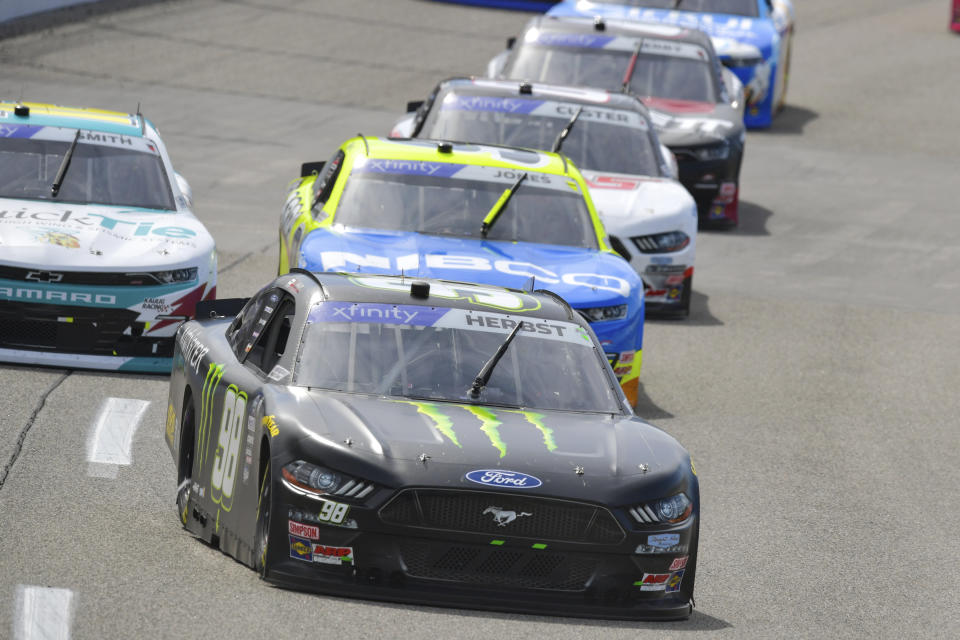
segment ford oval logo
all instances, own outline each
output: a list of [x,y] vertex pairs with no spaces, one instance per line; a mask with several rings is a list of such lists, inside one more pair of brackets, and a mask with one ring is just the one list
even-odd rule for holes
[[533,476],[518,472],[503,470],[475,470],[469,472],[465,475],[466,479],[472,482],[484,485],[507,488],[517,488],[526,489],[538,487],[542,485],[541,480]]

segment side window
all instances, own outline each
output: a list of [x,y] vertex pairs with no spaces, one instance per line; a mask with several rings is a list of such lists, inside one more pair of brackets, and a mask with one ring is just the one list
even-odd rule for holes
[[325,163],[324,168],[318,176],[314,184],[313,195],[313,201],[311,209],[314,220],[318,221],[326,217],[322,211],[323,206],[329,198],[340,172],[345,155],[342,150],[338,150],[329,161]]
[[251,299],[238,315],[228,329],[227,338],[238,360],[242,362],[252,348],[252,344],[261,334],[268,318],[272,313],[280,299],[281,293],[275,289],[263,290]]
[[441,85],[437,85],[417,111],[415,118],[411,135],[412,139],[418,137],[423,127],[428,114],[429,114],[440,90]]
[[264,319],[263,328],[253,340],[251,348],[245,362],[268,375],[286,351],[290,338],[291,329],[295,314],[295,303],[292,297],[287,294],[283,294],[270,314],[264,313],[259,321]]

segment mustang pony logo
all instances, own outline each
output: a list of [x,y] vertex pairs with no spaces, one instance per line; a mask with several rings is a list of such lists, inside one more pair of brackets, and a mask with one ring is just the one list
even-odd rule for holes
[[505,526],[519,517],[526,516],[531,516],[534,514],[527,512],[520,512],[505,510],[496,506],[490,506],[483,511],[483,515],[489,514],[493,514],[494,520],[500,527]]

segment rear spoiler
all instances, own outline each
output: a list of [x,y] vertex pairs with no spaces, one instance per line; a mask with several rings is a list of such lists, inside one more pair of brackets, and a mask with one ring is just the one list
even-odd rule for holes
[[220,299],[201,301],[196,303],[195,312],[195,318],[199,320],[236,316],[241,310],[250,298],[228,298],[226,299]]

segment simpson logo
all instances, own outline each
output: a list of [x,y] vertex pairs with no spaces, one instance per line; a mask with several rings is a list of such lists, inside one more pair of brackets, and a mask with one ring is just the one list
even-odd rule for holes
[[288,521],[288,530],[290,534],[304,538],[316,539],[320,536],[319,527],[316,526],[303,524],[292,520]]
[[468,481],[484,485],[505,488],[517,488],[526,489],[538,487],[542,485],[542,481],[536,477],[519,472],[502,470],[474,470],[466,474],[465,477]]
[[289,535],[290,547],[290,556],[295,559],[311,562],[313,558],[312,553],[312,545],[310,540],[293,535]]
[[320,544],[315,544],[312,550],[313,558],[313,562],[319,563],[340,565],[341,564],[349,564],[353,562],[353,552],[352,547],[344,547],[328,546]]
[[675,571],[683,569],[687,566],[688,556],[682,556],[684,557],[675,558],[672,562],[669,568],[670,571]]

